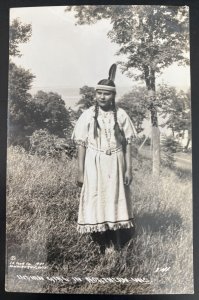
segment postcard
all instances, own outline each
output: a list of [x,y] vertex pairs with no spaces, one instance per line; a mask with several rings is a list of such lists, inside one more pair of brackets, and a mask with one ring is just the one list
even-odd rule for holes
[[81,294],[194,294],[193,286],[192,147],[190,68],[189,31],[189,8],[184,6],[141,5],[81,5],[77,6],[56,6],[10,8],[9,45],[8,126],[7,155],[6,244],[6,292]]

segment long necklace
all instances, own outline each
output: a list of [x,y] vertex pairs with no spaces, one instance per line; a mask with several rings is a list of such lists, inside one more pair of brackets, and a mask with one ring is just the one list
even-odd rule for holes
[[108,129],[107,129],[103,118],[102,116],[102,121],[104,125],[105,136],[107,141],[108,147],[108,148],[105,153],[108,155],[111,155],[111,147],[110,143],[111,137],[111,118],[109,118],[108,123]]

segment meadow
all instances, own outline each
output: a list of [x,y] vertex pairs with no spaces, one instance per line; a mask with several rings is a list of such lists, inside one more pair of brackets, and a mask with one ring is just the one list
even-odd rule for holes
[[[162,167],[159,180],[155,180],[151,175],[151,160],[140,156],[133,159],[133,165],[132,202],[133,202],[136,227],[135,232],[131,240],[125,244],[122,250],[104,254],[100,253],[99,246],[91,239],[90,235],[81,235],[77,233],[76,228],[78,205],[80,190],[76,185],[76,177],[77,171],[75,159],[67,160],[63,158],[59,160],[48,157],[43,159],[35,155],[31,155],[18,147],[9,147],[8,152],[7,177],[7,263],[6,290],[21,292],[69,293],[120,294],[182,294],[193,293],[192,204],[192,183],[191,170],[187,171],[176,169],[172,170]],[[23,268],[19,266],[28,263],[32,265],[43,263],[46,268],[40,269]],[[10,263],[12,259],[18,262],[19,268],[11,268]],[[92,283],[84,279],[93,278]],[[119,278],[117,283],[110,279]],[[40,279],[31,276],[39,275]],[[128,282],[121,281],[126,278]],[[104,282],[99,280],[104,277]],[[108,277],[110,282],[105,282]]]

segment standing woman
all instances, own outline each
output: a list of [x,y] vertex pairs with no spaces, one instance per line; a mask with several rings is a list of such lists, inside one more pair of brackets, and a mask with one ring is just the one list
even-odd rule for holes
[[113,80],[109,79],[104,79],[99,82],[96,87],[96,104],[83,112],[77,122],[72,135],[72,139],[78,144],[78,185],[82,187],[79,206],[78,221],[77,230],[81,233],[91,233],[94,239],[98,241],[101,245],[110,246],[111,239],[114,245],[114,235],[115,237],[117,246],[119,242],[117,232],[121,229],[134,227],[133,215],[130,191],[130,184],[132,180],[131,151],[131,144],[133,139],[136,135],[136,131],[132,122],[126,112],[122,108],[117,108],[115,104],[116,88]]

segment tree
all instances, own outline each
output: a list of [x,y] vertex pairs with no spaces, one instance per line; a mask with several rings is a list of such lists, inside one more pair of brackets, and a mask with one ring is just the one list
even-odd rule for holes
[[187,143],[185,147],[185,150],[188,150],[189,144],[192,138],[192,131],[191,114],[191,93],[190,89],[189,89],[186,94],[185,101],[185,112],[184,112],[186,123],[187,128],[188,132],[188,136]]
[[31,24],[22,24],[18,19],[14,19],[10,26],[9,33],[9,53],[10,57],[12,56],[16,56],[20,57],[21,55],[19,48],[19,44],[24,43],[26,43],[30,38],[32,33],[32,29]]
[[68,111],[70,115],[70,119],[72,124],[74,125],[84,110],[88,109],[89,107],[95,104],[95,90],[93,87],[85,86],[84,86],[80,89],[79,93],[81,96],[80,100],[76,103],[76,106],[78,106],[78,108],[76,111],[70,108],[69,109]]
[[95,95],[95,89],[92,87],[86,86],[82,86],[84,87],[80,88],[80,93],[81,97],[77,104],[78,106],[79,104],[79,109],[83,110],[86,109],[95,104],[95,99],[94,101]]
[[178,92],[175,87],[170,87],[164,84],[165,85],[161,85],[157,91],[157,98],[161,105],[161,111],[160,113],[165,120],[162,126],[166,126],[172,130],[173,136],[176,134],[183,136],[187,129],[188,135],[187,144],[185,149],[187,149],[191,139],[191,110],[190,89],[188,92],[180,91]]
[[175,160],[174,153],[181,151],[182,151],[182,147],[180,144],[172,135],[170,136],[163,135],[161,139],[161,151],[162,149],[161,156],[161,160],[164,166],[171,168],[174,168],[175,166]]
[[10,62],[9,67],[9,87],[8,85],[9,104],[16,109],[22,105],[26,104],[27,99],[31,98],[31,94],[27,92],[29,91],[31,87],[32,81],[35,77],[30,71],[20,67],[17,67],[14,63]]
[[12,61],[12,57],[19,56],[20,58],[21,54],[19,49],[19,45],[26,42],[30,39],[32,31],[30,24],[22,24],[18,19],[14,19],[10,25],[9,36],[9,60],[10,58],[9,67],[9,75],[8,98],[9,119],[8,136],[8,143],[14,144],[19,144],[27,147],[28,142],[28,138],[26,136],[28,135],[28,131],[26,126],[30,126],[30,116],[29,111],[28,104],[31,98],[31,94],[29,92],[33,80],[35,76],[28,70],[17,66]]
[[68,111],[65,106],[65,102],[64,101],[59,94],[51,92],[47,93],[39,90],[30,102],[31,117],[35,124],[35,129],[46,129],[52,134],[62,137],[64,136],[64,130],[71,128],[70,116]]
[[137,133],[139,133],[143,131],[142,125],[145,118],[146,119],[147,118],[147,114],[146,95],[146,89],[142,87],[137,87],[139,88],[135,88],[129,93],[124,95],[118,102],[118,106],[124,109],[128,114],[133,121],[134,124],[136,129]]
[[8,138],[8,142],[15,145],[16,144],[27,145],[27,137],[26,137],[29,133],[28,128],[31,124],[31,117],[29,109],[29,102],[31,99],[31,95],[29,92],[32,82],[34,75],[30,73],[30,71],[16,66],[14,63],[10,62],[9,67],[9,75],[8,98],[9,120],[9,125],[8,129],[9,133]]
[[180,64],[187,64],[188,60],[185,55],[186,50],[188,50],[188,11],[186,7],[167,6],[139,5],[135,6],[129,5],[94,5],[90,6],[87,5],[83,6],[71,6],[66,8],[66,11],[74,10],[78,25],[87,24],[93,24],[102,19],[109,19],[112,25],[112,30],[108,32],[108,37],[114,42],[121,46],[116,55],[122,55],[123,60],[119,62],[122,70],[128,76],[137,80],[144,80],[148,91],[148,107],[151,113],[153,152],[153,175],[159,175],[160,159],[160,136],[158,124],[157,106],[155,94],[156,86],[156,77],[167,67],[176,62]]

